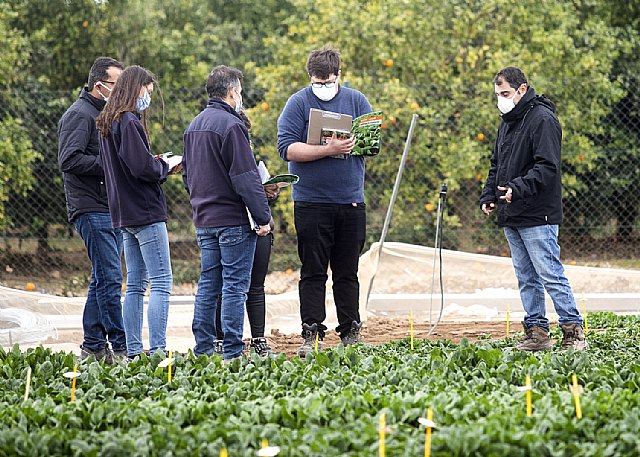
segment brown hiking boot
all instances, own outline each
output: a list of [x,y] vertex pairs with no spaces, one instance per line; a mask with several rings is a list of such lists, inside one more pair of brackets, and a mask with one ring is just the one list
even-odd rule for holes
[[575,323],[571,323],[569,324],[565,324],[560,326],[563,333],[563,338],[561,344],[561,348],[565,350],[572,348],[577,351],[580,350],[588,350],[588,345],[586,341],[584,329],[582,325]]
[[544,351],[552,349],[552,343],[549,337],[549,332],[542,327],[534,326],[527,328],[523,321],[522,324],[525,330],[525,336],[516,346],[516,350],[527,351]]

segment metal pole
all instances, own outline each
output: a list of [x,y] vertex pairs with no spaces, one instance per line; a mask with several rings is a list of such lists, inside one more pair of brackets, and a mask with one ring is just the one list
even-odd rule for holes
[[385,218],[377,252],[374,271],[368,286],[366,300],[366,304],[368,308],[369,299],[373,283],[376,275],[381,254],[383,246],[388,230],[399,188],[402,177],[403,171],[406,165],[406,161],[411,144],[412,139],[417,122],[418,116],[417,114],[413,114],[412,118],[400,163],[387,213]]

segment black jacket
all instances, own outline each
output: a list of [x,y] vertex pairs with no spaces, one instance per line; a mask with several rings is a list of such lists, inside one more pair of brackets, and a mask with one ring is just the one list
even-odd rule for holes
[[247,208],[258,225],[267,225],[272,217],[250,145],[248,131],[238,114],[226,103],[219,99],[211,99],[205,109],[196,116],[184,133],[183,180],[188,191],[193,211],[194,227],[201,228],[245,225],[249,223],[247,212]]
[[95,124],[95,120],[105,105],[104,101],[91,96],[85,87],[79,97],[67,110],[58,122],[58,161],[59,167],[62,172],[67,205],[68,219],[71,223],[80,214],[90,212],[109,212],[106,190],[104,180],[104,173],[99,153],[98,131]]
[[[528,88],[527,92],[513,110],[502,117],[487,179],[481,195],[480,204],[495,202],[498,208],[498,222],[499,226],[518,227],[526,227],[550,224],[558,224],[562,223],[561,152],[562,131],[558,120],[554,113],[555,105],[543,95],[538,96],[532,88]],[[510,204],[503,203],[499,198],[505,192],[497,190],[497,185],[512,188],[512,200]]]
[[100,152],[105,171],[111,218],[114,228],[145,226],[159,222],[166,222],[167,218],[166,200],[160,184],[166,181],[169,169],[168,164],[161,159],[151,155],[147,136],[137,113],[124,112],[119,120],[113,121],[110,133],[107,137],[100,136]]

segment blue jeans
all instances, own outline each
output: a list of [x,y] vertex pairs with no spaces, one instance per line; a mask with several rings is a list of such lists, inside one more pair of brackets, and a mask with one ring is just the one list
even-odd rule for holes
[[192,329],[196,343],[193,353],[212,355],[214,351],[216,312],[218,295],[222,294],[221,309],[221,322],[224,335],[223,343],[224,359],[230,359],[240,356],[245,348],[243,341],[244,307],[249,287],[257,236],[248,225],[210,228],[196,228],[197,241],[201,251],[201,272],[195,299]]
[[577,323],[582,325],[583,321],[577,309],[571,287],[564,273],[564,269],[560,259],[560,248],[558,242],[558,225],[543,225],[539,226],[519,228],[505,227],[504,231],[511,250],[512,259],[519,285],[520,295],[526,314],[524,322],[526,327],[538,326],[549,330],[549,322],[545,315],[545,289],[552,299],[556,311],[559,317],[559,325]]
[[121,351],[126,349],[125,333],[123,323],[121,298],[122,286],[122,268],[121,264],[122,242],[122,234],[120,230],[113,228],[110,213],[91,212],[79,215],[74,221],[75,229],[83,240],[92,265],[91,278],[83,313],[83,325],[84,337],[82,347],[88,351],[95,352],[104,349],[108,339],[114,351]]
[[126,292],[124,302],[124,324],[126,333],[128,354],[131,358],[143,352],[142,334],[144,301],[144,296],[148,285],[151,284],[148,306],[148,318],[150,353],[166,349],[166,334],[169,300],[172,287],[172,273],[168,237],[165,221],[144,226],[123,228],[125,261],[127,270]]

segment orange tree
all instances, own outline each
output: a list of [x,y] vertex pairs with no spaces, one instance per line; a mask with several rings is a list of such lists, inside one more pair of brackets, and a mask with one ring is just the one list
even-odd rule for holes
[[[479,223],[475,208],[494,142],[499,116],[493,96],[492,78],[496,71],[511,64],[523,68],[537,92],[546,94],[556,103],[565,134],[563,156],[567,171],[564,178],[566,192],[571,193],[579,186],[577,175],[593,166],[600,152],[591,138],[600,128],[598,123],[624,94],[618,82],[609,79],[612,63],[626,46],[615,38],[618,31],[597,15],[589,14],[578,1],[528,0],[514,4],[506,0],[458,0],[443,2],[435,0],[368,2],[345,0],[339,9],[327,4],[294,0],[285,34],[269,36],[264,43],[273,56],[271,63],[256,68],[257,82],[265,92],[265,110],[258,106],[252,112],[256,135],[261,137],[264,144],[258,151],[279,170],[286,166],[277,159],[275,150],[277,117],[291,93],[309,83],[304,67],[308,51],[330,43],[340,48],[343,58],[342,81],[366,94],[374,108],[384,110],[386,127],[382,154],[368,161],[367,199],[370,206],[382,209],[390,194],[411,115],[417,113],[420,119],[405,176],[392,232],[416,233],[415,241],[424,241],[424,230],[432,230],[434,213],[426,215],[422,205],[436,206],[440,181],[447,180],[450,190],[451,212],[447,222],[469,229]],[[471,248],[461,243],[474,238],[459,230],[460,237],[450,242],[460,248]],[[581,90],[581,84],[589,84],[590,92]],[[382,215],[371,214],[372,220],[380,220]],[[285,199],[280,199],[279,205],[290,205]],[[602,96],[595,98],[588,95],[595,92]],[[368,184],[377,180],[380,186]]]

